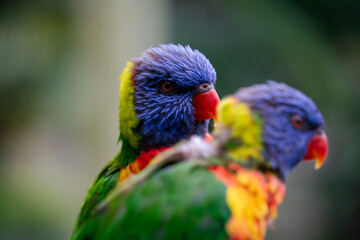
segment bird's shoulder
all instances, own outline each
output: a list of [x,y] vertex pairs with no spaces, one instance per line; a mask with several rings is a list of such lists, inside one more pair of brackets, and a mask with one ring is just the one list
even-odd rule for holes
[[97,176],[89,190],[86,196],[80,211],[74,231],[76,231],[88,218],[90,214],[99,202],[103,200],[107,195],[116,185],[117,181],[119,177],[121,167],[120,164],[113,160],[107,163],[107,164]]

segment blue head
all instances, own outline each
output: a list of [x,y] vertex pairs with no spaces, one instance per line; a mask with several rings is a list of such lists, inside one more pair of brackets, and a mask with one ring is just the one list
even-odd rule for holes
[[[285,179],[291,169],[295,167],[305,156],[309,150],[309,142],[316,137],[323,136],[324,120],[320,112],[314,102],[308,97],[301,92],[282,83],[270,82],[242,89],[234,95],[239,100],[248,104],[253,112],[257,113],[263,120],[262,139],[264,150],[264,158],[271,163],[272,168],[276,170]],[[317,149],[311,149],[311,151],[317,151]],[[326,141],[326,150],[327,152],[327,139]],[[325,143],[322,139],[321,144]]]
[[193,50],[188,46],[185,47],[180,45],[167,44],[154,48],[150,48],[144,51],[141,56],[132,60],[134,64],[131,71],[133,75],[134,101],[134,107],[139,123],[135,130],[137,134],[141,136],[142,145],[146,147],[153,147],[168,146],[174,144],[180,140],[195,134],[204,136],[207,131],[209,119],[213,116],[211,114],[207,117],[199,118],[194,113],[205,109],[195,109],[193,101],[195,95],[204,95],[214,92],[214,86],[216,79],[216,72],[207,58],[197,50]]

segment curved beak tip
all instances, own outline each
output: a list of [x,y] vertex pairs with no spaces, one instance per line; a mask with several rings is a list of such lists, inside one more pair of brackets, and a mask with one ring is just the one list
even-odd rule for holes
[[315,165],[314,169],[315,167],[315,170],[317,170],[321,168],[325,161],[325,158],[318,158],[314,161],[316,161]]
[[218,117],[216,112],[215,110],[215,115],[213,117],[214,121],[214,125],[215,127],[218,121]]

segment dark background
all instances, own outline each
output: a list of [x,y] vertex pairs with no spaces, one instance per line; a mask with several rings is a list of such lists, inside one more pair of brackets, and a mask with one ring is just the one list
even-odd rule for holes
[[218,79],[216,87],[220,96],[232,93],[238,88],[271,79],[286,83],[299,89],[315,100],[325,117],[330,145],[330,152],[326,164],[318,171],[313,170],[313,163],[303,163],[294,170],[289,179],[285,201],[281,206],[275,228],[269,230],[266,239],[355,239],[358,235],[360,208],[360,120],[360,4],[357,0],[329,1],[312,0],[280,0],[208,1],[204,0],[110,1],[67,1],[23,0],[19,1],[0,1],[0,228],[0,239],[66,239],[70,236],[75,219],[87,190],[100,168],[115,155],[119,148],[116,144],[118,132],[118,77],[127,61],[149,47],[168,42],[186,44],[203,52],[210,60],[216,69]]

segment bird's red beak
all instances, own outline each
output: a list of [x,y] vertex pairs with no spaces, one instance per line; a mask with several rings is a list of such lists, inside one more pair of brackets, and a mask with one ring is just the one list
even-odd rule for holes
[[323,131],[320,133],[318,133],[313,136],[310,140],[308,146],[307,151],[304,157],[304,160],[316,160],[315,169],[319,169],[323,164],[327,156],[328,150],[328,140],[326,135]]
[[211,89],[205,92],[196,94],[193,98],[193,106],[195,111],[194,115],[194,119],[197,121],[201,121],[206,120],[213,118],[214,118],[215,123],[217,121],[216,108],[220,101],[219,97],[217,93],[213,87]]

